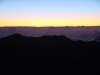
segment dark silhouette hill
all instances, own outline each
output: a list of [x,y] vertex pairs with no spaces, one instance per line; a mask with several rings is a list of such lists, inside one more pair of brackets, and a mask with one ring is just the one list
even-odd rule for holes
[[23,75],[22,74],[30,75],[32,72],[32,75],[35,73],[44,73],[48,74],[52,73],[59,74],[61,73],[62,74],[64,73],[69,75],[73,74],[82,75],[99,75],[99,69],[98,69],[100,65],[99,59],[100,59],[99,53],[100,47],[100,43],[98,42],[89,42],[77,41],[73,41],[68,38],[64,36],[51,36],[33,37],[26,37],[19,34],[16,34],[0,39],[0,66],[1,70],[0,71],[4,73],[13,73],[13,75],[19,74]]

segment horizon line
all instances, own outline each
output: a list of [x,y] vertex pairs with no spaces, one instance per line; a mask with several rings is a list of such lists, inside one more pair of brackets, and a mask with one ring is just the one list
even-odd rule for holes
[[100,27],[100,25],[94,26],[86,26],[82,25],[84,26],[0,26],[0,28],[5,28],[10,27],[8,28],[13,27],[27,27],[40,28],[49,28],[50,27],[57,28],[62,27],[60,28],[67,27]]

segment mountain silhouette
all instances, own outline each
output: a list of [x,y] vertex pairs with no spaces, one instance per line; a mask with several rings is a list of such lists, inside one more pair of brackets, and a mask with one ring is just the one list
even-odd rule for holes
[[16,34],[0,39],[0,60],[1,60],[0,64],[1,72],[6,73],[13,73],[13,75],[18,74],[27,74],[29,75],[30,73],[34,74],[35,73],[44,73],[51,74],[49,73],[61,74],[59,73],[63,74],[64,73],[70,75],[70,74],[87,75],[89,74],[94,75],[99,75],[99,71],[98,67],[100,66],[99,64],[99,60],[100,56],[99,57],[100,43],[98,42],[89,42],[77,41],[73,41],[68,38],[64,36],[51,36],[33,37],[26,37],[19,34]]

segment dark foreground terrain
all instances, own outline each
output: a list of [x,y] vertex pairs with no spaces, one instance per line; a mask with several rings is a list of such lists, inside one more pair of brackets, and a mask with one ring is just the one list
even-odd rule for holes
[[37,37],[26,37],[19,34],[16,34],[9,36],[5,38],[0,39],[0,73],[4,73],[0,75],[2,75],[6,73],[6,75],[10,74],[11,75],[17,75],[21,74],[22,75],[24,74],[28,75],[36,73],[41,73],[39,74],[46,73],[47,75],[50,74],[58,74],[63,75],[64,73],[68,75],[88,75],[99,75],[100,61],[99,63],[100,55],[99,51],[100,49],[100,43],[98,42],[89,42],[77,41],[73,41],[69,39],[64,36],[46,36],[35,38]]

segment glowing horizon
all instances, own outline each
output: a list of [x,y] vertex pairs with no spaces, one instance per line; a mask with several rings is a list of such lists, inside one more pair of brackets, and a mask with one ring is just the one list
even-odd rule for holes
[[56,27],[73,26],[97,26],[99,25],[100,27],[100,12],[99,7],[100,9],[100,5],[99,1],[95,0],[31,0],[27,1],[19,0],[0,0],[0,27],[3,27],[8,26],[6,27],[13,26],[25,26],[42,27],[51,27],[49,26]]

